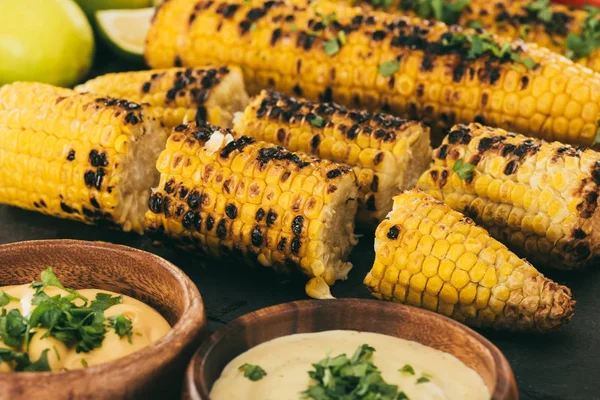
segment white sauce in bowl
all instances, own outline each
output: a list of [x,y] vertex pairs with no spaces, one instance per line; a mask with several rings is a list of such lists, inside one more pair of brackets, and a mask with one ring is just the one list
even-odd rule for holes
[[[452,355],[416,342],[376,333],[337,330],[314,333],[298,334],[278,338],[259,345],[238,356],[227,365],[213,387],[210,395],[212,400],[297,400],[301,397],[300,393],[317,382],[309,378],[308,371],[313,369],[312,364],[324,359],[328,352],[332,358],[345,352],[349,359],[356,349],[365,343],[376,349],[371,361],[380,371],[386,383],[396,385],[411,400],[490,400],[490,394],[481,377],[473,370]],[[268,374],[256,381],[250,381],[239,368],[245,364],[258,365]],[[415,375],[400,371],[407,363],[414,369]],[[416,383],[423,374],[428,377],[428,382]]]

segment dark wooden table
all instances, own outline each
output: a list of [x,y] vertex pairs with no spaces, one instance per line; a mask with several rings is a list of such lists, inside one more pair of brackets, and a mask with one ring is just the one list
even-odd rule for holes
[[[303,279],[293,278],[278,275],[265,268],[248,268],[223,261],[212,262],[182,251],[156,247],[145,237],[89,226],[75,222],[57,219],[10,207],[0,206],[0,244],[25,240],[65,238],[106,241],[131,246],[160,255],[184,270],[198,286],[207,308],[210,330],[215,331],[233,319],[254,310],[279,303],[306,298]],[[481,332],[502,350],[511,364],[516,376],[522,400],[587,400],[600,399],[600,296],[597,289],[600,282],[600,270],[574,274],[557,273],[549,270],[548,275],[572,288],[578,302],[575,319],[560,332],[545,336],[485,331]],[[362,280],[372,264],[374,255],[372,239],[365,235],[351,256],[354,267],[347,281],[337,283],[332,290],[335,297],[370,297],[362,284]],[[370,318],[366,315],[359,317]]]
[[[285,302],[308,298],[304,293],[304,280],[277,275],[267,269],[246,268],[226,261],[213,262],[180,251],[154,247],[149,239],[141,236],[88,226],[79,223],[57,219],[14,208],[0,205],[0,244],[26,240],[51,239],[73,239],[105,241],[130,246],[160,255],[184,270],[198,286],[207,308],[210,330],[215,331],[236,317],[261,308]],[[511,364],[519,386],[522,400],[600,400],[600,264],[597,270],[578,273],[562,273],[555,271],[546,271],[547,275],[561,283],[567,284],[573,291],[578,302],[574,320],[559,333],[545,336],[486,331],[480,332],[497,345],[504,353]],[[349,297],[370,298],[369,293],[362,284],[362,280],[370,268],[374,259],[373,239],[365,234],[354,251],[351,260],[354,266],[347,281],[336,284],[332,291],[335,297]],[[142,64],[125,64],[115,59],[100,45],[92,76],[122,70],[143,69]]]

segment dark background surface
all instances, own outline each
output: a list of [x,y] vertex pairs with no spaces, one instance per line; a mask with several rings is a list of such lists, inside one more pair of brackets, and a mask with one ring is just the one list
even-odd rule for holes
[[[184,270],[198,286],[206,305],[210,332],[215,331],[236,317],[261,308],[289,301],[306,299],[303,278],[279,276],[266,268],[249,268],[225,261],[210,261],[188,253],[153,246],[150,240],[144,237],[53,218],[6,206],[0,206],[0,244],[28,240],[51,239],[73,239],[105,241],[130,246],[160,255]],[[554,271],[542,271],[551,278],[570,287],[577,301],[576,314],[572,322],[560,332],[543,336],[538,335],[485,331],[480,332],[500,348],[510,362],[516,377],[522,400],[600,400],[600,314],[600,264],[597,269],[573,273]],[[337,283],[332,290],[333,296],[371,298],[368,292],[361,282],[370,268],[374,258],[372,235],[367,234],[361,238],[351,257],[354,267],[347,281]],[[122,70],[141,69],[144,65],[118,62],[100,47],[92,75]]]

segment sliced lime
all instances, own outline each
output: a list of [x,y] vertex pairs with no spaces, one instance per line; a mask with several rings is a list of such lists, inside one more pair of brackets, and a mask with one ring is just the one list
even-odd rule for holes
[[141,59],[143,56],[146,37],[150,26],[151,20],[155,12],[155,8],[143,8],[145,9],[123,10],[108,10],[98,11],[96,15],[100,36],[116,53],[124,57],[132,59]]

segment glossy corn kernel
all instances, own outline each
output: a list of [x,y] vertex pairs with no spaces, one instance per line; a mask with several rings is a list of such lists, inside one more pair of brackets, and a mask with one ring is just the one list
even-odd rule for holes
[[[377,227],[375,243],[376,259],[364,282],[375,297],[386,300],[401,302],[428,309],[456,319],[469,325],[511,330],[534,331],[547,331],[557,329],[572,318],[575,303],[568,288],[546,278],[525,260],[520,259],[471,220],[421,191],[414,189],[394,197],[394,207],[386,219]],[[436,232],[445,232],[442,237],[419,233],[418,229],[406,224],[411,220],[420,224],[431,224]],[[418,242],[434,242],[433,247],[426,245],[412,246],[415,237],[419,237]],[[436,244],[445,241],[446,251],[432,251]],[[453,245],[448,246],[452,234],[456,237]]]
[[357,176],[359,185],[359,205],[358,220],[362,225],[373,226],[380,222],[391,209],[393,195],[402,190],[414,187],[419,175],[427,168],[430,158],[429,129],[420,123],[405,120],[385,114],[372,114],[365,112],[349,110],[334,103],[314,103],[269,91],[263,91],[251,101],[243,114],[237,119],[234,129],[238,133],[283,146],[293,151],[298,151],[351,166]]
[[[420,177],[418,187],[457,210],[464,213],[486,228],[497,239],[509,245],[536,265],[565,269],[573,269],[600,264],[600,200],[600,153],[584,148],[565,145],[558,142],[547,143],[497,129],[472,124],[454,126],[441,146],[434,151],[434,165]],[[471,170],[461,177],[461,171],[454,166],[458,160],[472,165]]]
[[[485,53],[471,59],[469,46],[454,48],[448,46],[448,40],[461,33],[475,34],[475,30],[463,31],[459,28],[407,17],[318,2],[316,7],[298,5],[291,7],[286,2],[258,1],[231,3],[223,1],[170,0],[159,9],[149,32],[146,59],[151,67],[160,68],[176,65],[195,66],[207,63],[230,64],[242,67],[247,88],[252,95],[263,89],[272,89],[317,101],[334,101],[345,106],[385,111],[406,118],[423,120],[444,131],[456,123],[478,122],[501,127],[532,136],[591,146],[597,134],[600,115],[600,78],[590,70],[533,43],[509,42],[496,36],[491,39],[499,48],[508,42],[512,51],[520,60],[529,60],[529,67],[508,57],[497,59]],[[324,19],[333,12],[336,16],[332,22]]]
[[182,125],[175,128],[157,162],[157,167],[161,175],[160,182],[150,199],[146,221],[147,231],[155,237],[190,250],[196,250],[216,258],[228,256],[241,258],[250,264],[266,266],[282,272],[298,269],[313,279],[306,287],[308,295],[326,298],[331,296],[325,287],[346,276],[352,265],[346,260],[354,244],[354,220],[357,207],[357,184],[351,168],[303,155],[298,155],[282,148],[244,136],[236,138],[233,131],[204,124],[198,125]]
[[38,83],[14,83],[0,88],[0,202],[54,216],[78,220],[90,224],[103,224],[141,233],[151,187],[158,181],[158,174],[152,167],[166,141],[167,133],[153,117],[147,115],[147,107],[123,100],[104,98]]
[[[502,0],[498,1],[478,0],[470,0],[467,7],[462,8],[459,18],[454,23],[464,27],[477,26],[491,33],[514,40],[521,39],[549,49],[560,54],[569,55],[569,48],[567,44],[567,38],[570,33],[581,35],[583,22],[591,14],[587,10],[560,4],[549,4],[547,9],[551,12],[550,21],[539,18],[539,13],[527,9],[533,2],[529,0]],[[351,3],[369,10],[376,9],[391,13],[416,17],[417,15],[412,9],[415,2],[411,0],[392,0],[384,5],[374,5],[372,0],[358,0]],[[575,61],[596,71],[600,71],[600,49],[593,49],[588,57],[574,57]],[[345,6],[348,4],[347,0],[321,0]],[[300,3],[304,0],[293,0]]]
[[107,74],[93,79],[75,88],[78,92],[89,92],[126,99],[140,103],[149,103],[153,116],[161,121],[168,127],[172,128],[186,121],[206,121],[212,124],[231,128],[234,113],[243,110],[249,100],[245,91],[243,79],[240,69],[236,67],[216,66],[217,67],[206,66],[201,68],[175,68],[145,71],[116,73]]

